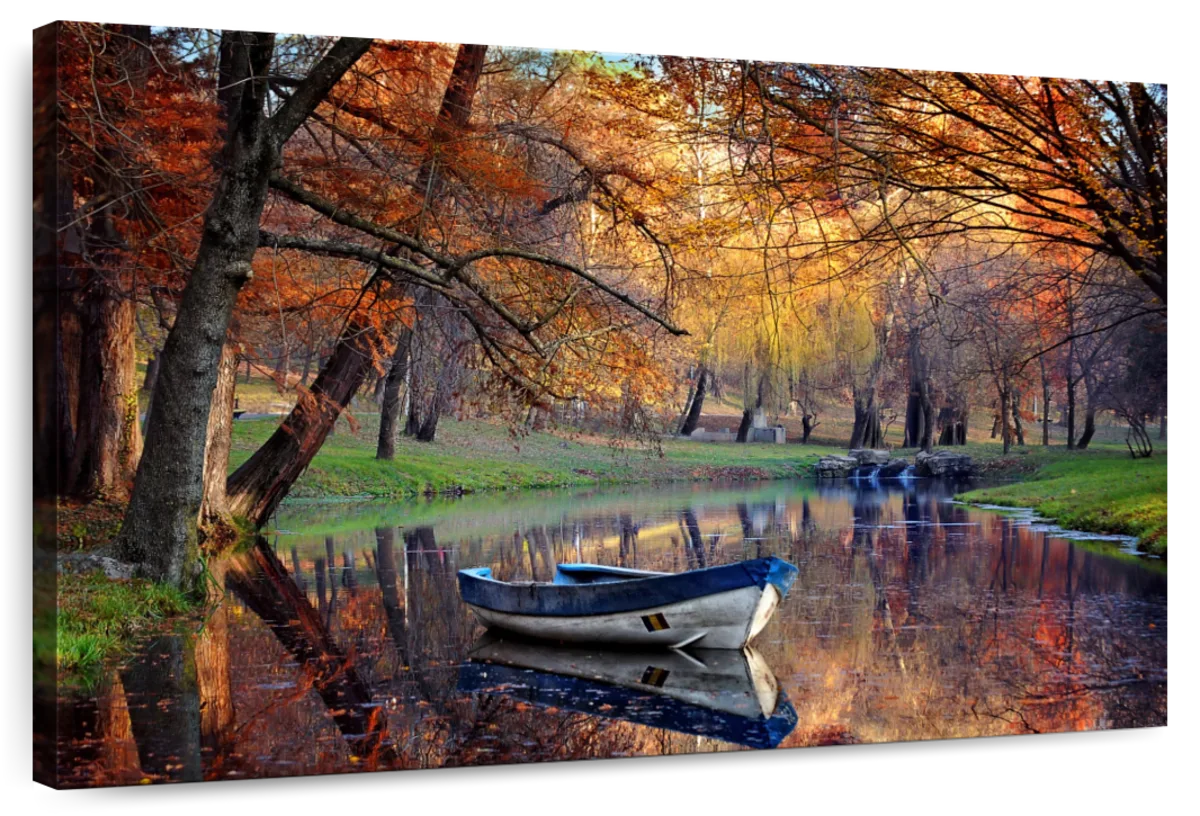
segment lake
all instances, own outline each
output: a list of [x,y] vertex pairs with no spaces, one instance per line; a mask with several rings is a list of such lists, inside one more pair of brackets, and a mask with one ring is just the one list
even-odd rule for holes
[[[285,506],[268,538],[211,568],[225,590],[201,623],[146,638],[133,658],[87,690],[62,697],[59,708],[59,771],[66,786],[87,786],[665,754],[1155,726],[1167,722],[1167,584],[1165,567],[1104,544],[1064,537],[1027,519],[955,504],[950,485],[918,479],[908,484],[819,485],[809,482],[624,488],[483,495],[395,504],[296,503]],[[489,565],[498,579],[550,580],[558,563],[583,561],[671,572],[771,554],[795,563],[800,574],[780,609],[747,653],[643,654],[577,647],[571,650],[487,636],[457,596],[456,570]]]

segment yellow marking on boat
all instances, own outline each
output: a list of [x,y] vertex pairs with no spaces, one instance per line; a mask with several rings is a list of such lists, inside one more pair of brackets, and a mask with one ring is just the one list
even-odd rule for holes
[[640,682],[645,685],[649,685],[660,688],[663,687],[670,672],[666,669],[648,666],[642,676]]
[[647,630],[652,632],[665,630],[670,628],[665,616],[661,613],[655,613],[650,615],[642,616],[642,620]]

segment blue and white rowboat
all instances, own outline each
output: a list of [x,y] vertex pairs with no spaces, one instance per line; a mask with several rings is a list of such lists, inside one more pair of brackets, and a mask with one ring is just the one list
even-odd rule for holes
[[742,649],[763,629],[797,577],[797,568],[774,556],[680,573],[651,572],[589,564],[560,564],[553,583],[510,583],[494,580],[488,567],[458,571],[461,598],[486,626],[544,640],[661,648]]

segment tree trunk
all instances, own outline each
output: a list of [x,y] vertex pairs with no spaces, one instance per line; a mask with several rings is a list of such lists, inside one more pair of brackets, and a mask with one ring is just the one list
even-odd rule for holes
[[693,395],[689,407],[679,431],[680,436],[689,436],[696,430],[701,415],[706,394],[708,375],[706,369],[701,365],[697,378]]
[[89,498],[97,496],[126,497],[141,455],[142,437],[138,417],[138,385],[136,380],[135,303],[96,275],[93,292],[84,296],[79,307],[80,332],[72,338],[79,346],[68,350],[76,377],[65,381],[68,389],[74,386],[74,426],[64,494]]
[[202,499],[198,525],[208,533],[215,533],[218,527],[227,525],[231,522],[226,493],[230,453],[238,356],[234,344],[227,342],[223,349],[219,363],[217,382],[213,393],[207,426]]
[[380,414],[380,422],[376,458],[380,460],[393,460],[395,456],[396,430],[401,408],[400,389],[407,377],[409,365],[408,361],[412,335],[411,328],[402,327],[393,353],[391,366],[386,378]]
[[311,367],[314,355],[313,345],[306,343],[304,347],[304,359],[301,377],[298,384],[303,387],[307,386],[310,375]]
[[1161,441],[1167,439],[1167,416],[1165,408],[1160,415],[1158,438]]
[[1003,447],[1003,451],[1006,455],[1010,450],[1011,444],[1011,433],[1012,429],[1008,419],[1010,407],[1010,391],[1006,388],[1001,388],[1000,393],[1000,419]]
[[808,444],[812,432],[818,423],[814,423],[815,415],[807,413],[804,413],[802,417],[802,435],[801,444]]
[[157,352],[150,357],[147,363],[146,372],[142,387],[143,391],[152,394],[157,378],[160,360]]
[[1085,371],[1084,381],[1087,397],[1083,430],[1076,444],[1076,449],[1083,450],[1087,448],[1095,433],[1095,421],[1098,405],[1097,386],[1092,376]]
[[1068,449],[1076,449],[1076,386],[1077,380],[1069,375],[1067,378],[1067,401],[1066,416]]
[[267,521],[316,454],[341,414],[361,385],[374,358],[377,335],[373,328],[356,323],[352,320],[330,359],[318,375],[309,392],[300,394],[295,406],[276,432],[241,466],[230,476],[227,485],[228,503],[232,515],[245,518],[258,528]]
[[1049,440],[1051,407],[1051,385],[1043,356],[1039,358],[1041,370],[1043,406],[1042,419],[1042,445],[1047,448],[1050,444]]
[[1023,428],[1020,416],[1020,408],[1022,392],[1014,389],[1012,392],[1010,408],[1013,428],[1016,436],[1016,440],[1018,445],[1023,447],[1025,444]]
[[878,407],[875,401],[874,388],[856,394],[854,401],[854,424],[850,441],[849,449],[868,448],[875,449],[883,447],[883,438]]
[[696,381],[689,371],[689,383],[687,396],[686,396],[683,410],[680,416],[679,424],[680,432],[689,413],[693,402],[696,388]]
[[757,383],[753,408],[744,411],[737,434],[736,441],[740,443],[748,442],[753,421],[754,414],[763,408],[765,402],[767,381],[765,374],[760,374]]
[[967,428],[967,409],[957,396],[951,404],[943,406],[939,411],[937,422],[941,429],[937,444],[941,446],[954,446],[966,444]]
[[365,52],[371,41],[346,38],[337,41],[270,119],[266,119],[267,76],[274,51],[274,35],[223,31],[219,51],[219,100],[225,116],[226,138],[220,158],[221,172],[212,201],[207,209],[197,255],[174,322],[163,349],[157,398],[148,417],[145,448],[117,543],[119,558],[137,565],[144,576],[178,585],[198,576],[197,522],[201,503],[208,417],[224,342],[237,295],[252,273],[251,262],[259,244],[259,224],[267,197],[269,177],[278,164],[282,146],[349,67]]
[[742,417],[737,431],[736,442],[743,443],[747,443],[749,436],[749,432],[752,425],[754,410],[743,410]]
[[1082,450],[1086,449],[1094,436],[1096,430],[1095,425],[1096,409],[1089,395],[1089,397],[1085,413],[1083,430],[1076,445],[1077,449]]
[[931,383],[927,377],[923,382],[921,398],[924,414],[924,425],[921,446],[925,452],[932,452],[933,447],[934,413]]
[[909,353],[908,357],[909,391],[907,399],[903,442],[901,447],[929,450],[932,446],[932,408],[928,378],[928,366],[919,344],[919,334],[913,330],[909,336]]

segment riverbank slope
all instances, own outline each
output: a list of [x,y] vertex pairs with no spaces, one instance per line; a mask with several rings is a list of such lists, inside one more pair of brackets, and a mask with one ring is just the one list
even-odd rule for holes
[[1021,481],[967,492],[957,497],[963,501],[1032,508],[1040,515],[1053,520],[1062,527],[1088,532],[1115,533],[1137,536],[1141,550],[1165,557],[1167,553],[1167,460],[1165,452],[1148,459],[1135,460],[1117,450],[1098,449],[1085,451],[1061,451],[1042,455],[1035,469]]

